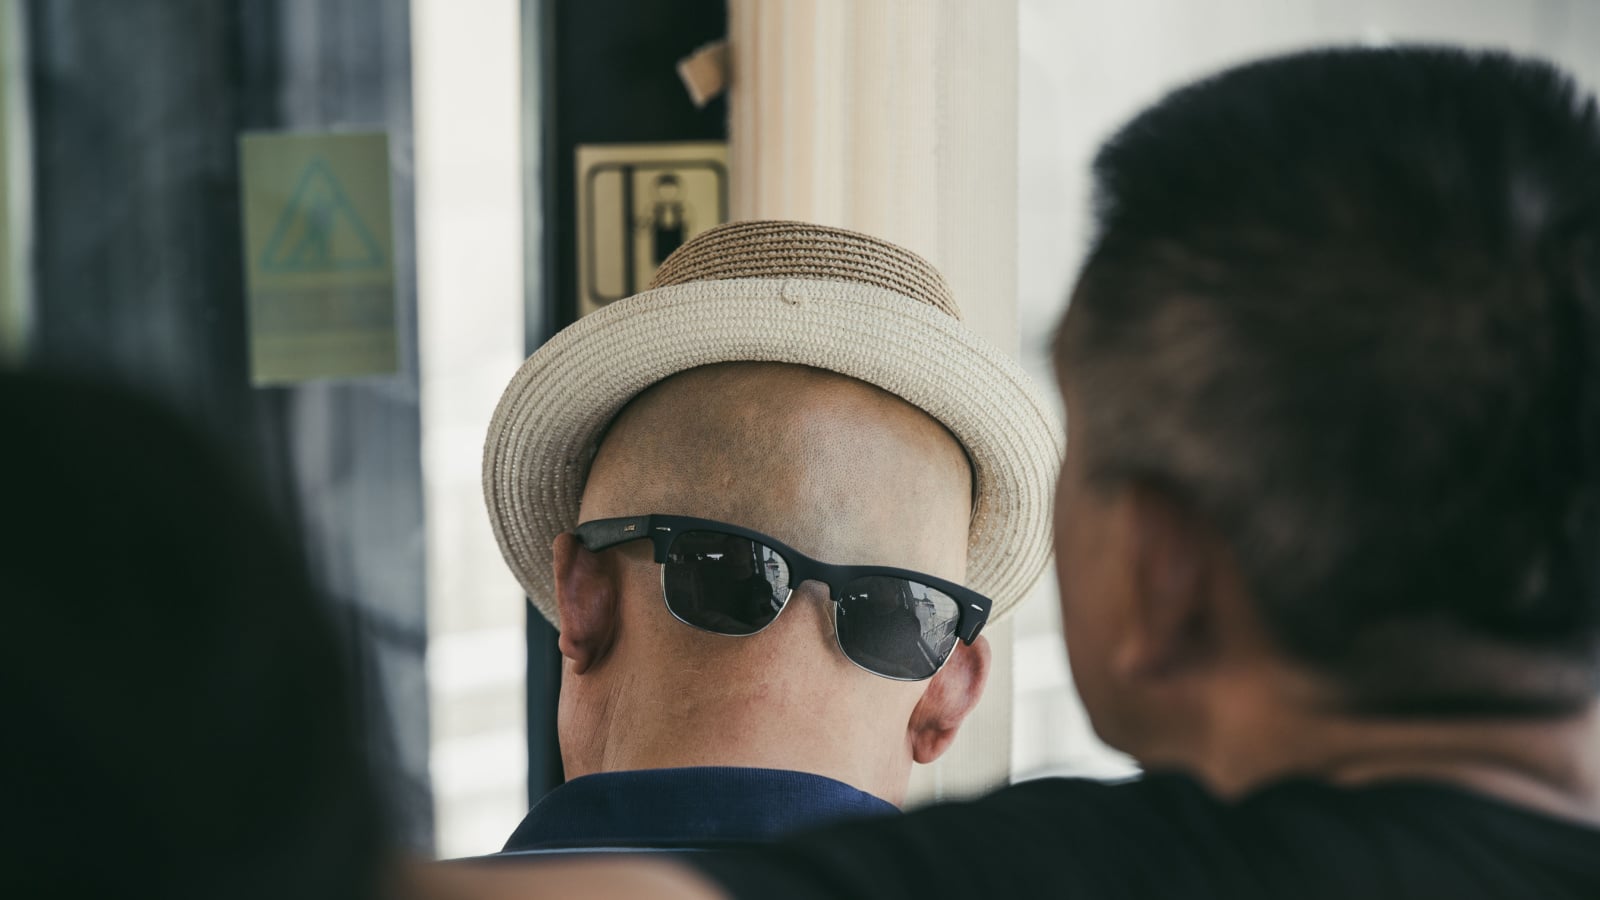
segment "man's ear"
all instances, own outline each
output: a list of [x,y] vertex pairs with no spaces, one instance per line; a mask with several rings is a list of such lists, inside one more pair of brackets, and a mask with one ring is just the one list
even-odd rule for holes
[[981,699],[991,660],[991,652],[987,639],[981,636],[973,644],[965,645],[958,642],[944,666],[930,680],[924,693],[911,713],[908,729],[914,760],[919,763],[931,763],[940,757],[952,743],[962,722]]
[[559,650],[571,662],[573,674],[581,675],[603,658],[614,642],[618,619],[618,601],[620,590],[616,568],[603,557],[584,548],[573,534],[564,533],[556,537],[552,547],[555,593],[560,619]]
[[1213,575],[1221,543],[1203,520],[1161,490],[1137,486],[1128,492],[1125,511],[1133,551],[1130,606],[1126,618],[1128,625],[1126,638],[1113,654],[1113,663],[1124,676],[1132,678],[1165,677],[1209,661],[1216,649],[1217,600]]

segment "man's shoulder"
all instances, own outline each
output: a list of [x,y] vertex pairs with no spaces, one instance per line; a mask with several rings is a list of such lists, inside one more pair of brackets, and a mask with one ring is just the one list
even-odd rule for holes
[[1406,846],[1425,834],[1530,836],[1600,849],[1600,829],[1554,818],[1492,797],[1441,783],[1409,780],[1348,788],[1313,779],[1291,779],[1269,784],[1238,798],[1221,798],[1194,779],[1178,774],[1154,774],[1114,782],[1078,778],[1045,778],[1021,782],[974,801],[934,808],[938,817],[959,821],[1011,822],[1036,834],[1052,832],[1099,842],[1123,832],[1142,834],[1145,852],[1153,852],[1165,841],[1185,853],[1213,841],[1229,841],[1249,852],[1259,850],[1292,854],[1296,844],[1354,854],[1383,845]]
[[1075,777],[1046,777],[1019,782],[977,799],[928,807],[916,814],[930,820],[984,820],[992,825],[1009,821],[1036,833],[1041,829],[1064,832],[1086,827],[1102,834],[1110,827],[1134,827],[1147,820],[1171,824],[1181,820],[1229,815],[1229,808],[1190,778],[1174,775],[1151,775],[1109,781]]
[[1305,780],[1276,784],[1240,799],[1220,799],[1193,780],[1179,775],[1154,775],[1115,784],[1066,777],[1027,781],[974,801],[925,808],[890,822],[864,823],[821,831],[747,861],[708,861],[704,867],[738,895],[764,880],[814,886],[775,896],[952,897],[976,893],[1127,898],[1174,896],[1201,898],[1307,897],[1526,896],[1517,887],[1538,883],[1551,898],[1600,896],[1600,833],[1439,785],[1413,784],[1350,789]]
[[1184,776],[1172,775],[1145,775],[1108,780],[1079,777],[1043,777],[1024,780],[999,789],[968,804],[999,809],[1027,811],[1043,807],[1060,810],[1063,805],[1139,805],[1155,803],[1191,801],[1208,802],[1212,798],[1198,783]]

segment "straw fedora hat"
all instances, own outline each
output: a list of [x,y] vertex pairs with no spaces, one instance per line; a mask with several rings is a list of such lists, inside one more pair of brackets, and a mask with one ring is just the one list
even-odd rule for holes
[[799,222],[756,221],[722,225],[695,237],[668,257],[645,292],[613,303],[561,331],[525,361],[506,389],[490,423],[483,458],[483,488],[491,524],[505,559],[538,610],[558,628],[550,546],[557,535],[576,527],[585,480],[603,431],[630,400],[655,383],[695,367],[737,361],[792,363],[838,372],[893,393],[942,423],[964,447],[975,469],[976,503],[969,533],[968,586],[993,600],[990,622],[1001,620],[1022,600],[1048,563],[1050,505],[1061,454],[1060,433],[1050,409],[1020,366],[961,323],[960,312],[943,277],[923,259],[893,244],[859,233]]

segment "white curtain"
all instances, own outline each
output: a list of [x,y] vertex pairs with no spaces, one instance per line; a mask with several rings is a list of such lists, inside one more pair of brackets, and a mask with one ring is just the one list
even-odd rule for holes
[[[733,0],[729,3],[731,209],[733,218],[794,218],[862,231],[904,245],[931,260],[949,279],[969,326],[1012,353],[1018,348],[1016,308],[1017,8],[1012,0]],[[986,630],[996,653],[985,698],[942,761],[913,772],[910,803],[975,794],[1007,782],[1010,772],[1012,721],[1011,627],[1006,623]]]

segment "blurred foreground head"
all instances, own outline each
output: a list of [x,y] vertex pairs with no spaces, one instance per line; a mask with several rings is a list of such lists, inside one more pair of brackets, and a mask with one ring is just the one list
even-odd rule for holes
[[1583,710],[1595,695],[1600,626],[1600,122],[1594,101],[1551,65],[1498,55],[1427,49],[1324,51],[1247,65],[1176,92],[1128,124],[1097,156],[1099,231],[1057,343],[1072,436],[1058,500],[1058,544],[1069,655],[1098,729],[1128,750],[1160,756],[1166,718],[1182,721],[1201,695],[1268,660],[1288,674],[1275,689],[1308,706],[1347,714],[1435,719],[1560,714]]
[[364,898],[375,896],[386,835],[365,746],[345,638],[313,590],[296,547],[257,498],[202,440],[163,411],[123,392],[40,377],[0,373],[0,467],[5,479],[0,575],[0,694],[6,697],[6,722],[0,757],[6,824],[0,846],[0,895],[10,897],[121,898]]

